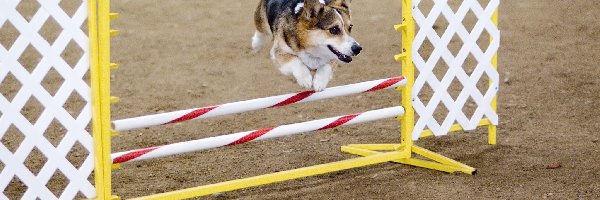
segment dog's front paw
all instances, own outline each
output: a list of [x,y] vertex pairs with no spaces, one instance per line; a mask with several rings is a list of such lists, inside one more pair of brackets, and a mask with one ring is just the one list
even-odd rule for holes
[[322,91],[327,88],[328,83],[332,78],[332,69],[330,65],[325,65],[319,68],[318,68],[315,74],[313,82],[313,87],[315,91]]
[[313,82],[313,81],[311,76],[304,76],[300,77],[296,77],[296,80],[299,85],[305,88],[310,89],[312,88]]
[[313,87],[316,92],[322,91],[327,88],[328,83],[330,79],[329,77],[321,76],[316,75],[313,81]]

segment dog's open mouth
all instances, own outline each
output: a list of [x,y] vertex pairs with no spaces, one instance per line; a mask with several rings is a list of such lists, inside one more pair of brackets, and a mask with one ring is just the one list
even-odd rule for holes
[[326,46],[328,47],[330,51],[336,55],[340,61],[342,61],[346,63],[350,63],[352,61],[352,57],[344,54],[340,52],[334,48],[330,45]]

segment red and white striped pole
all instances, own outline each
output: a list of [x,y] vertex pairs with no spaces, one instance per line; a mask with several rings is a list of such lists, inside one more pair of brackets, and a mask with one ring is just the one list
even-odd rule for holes
[[348,125],[366,122],[399,116],[404,114],[404,110],[401,106],[397,106],[355,114],[304,122],[257,130],[237,133],[177,143],[161,146],[152,147],[124,152],[115,153],[111,155],[112,160],[114,164],[143,160],[203,150],[213,148],[234,145],[254,141],[296,134],[311,131],[328,129],[344,125]]
[[245,112],[261,109],[319,100],[349,95],[374,91],[384,89],[390,89],[405,85],[406,81],[403,76],[346,85],[328,88],[320,92],[310,91],[269,97],[243,101],[205,107],[144,116],[132,118],[113,121],[113,127],[115,131],[121,131],[167,124],[212,117]]

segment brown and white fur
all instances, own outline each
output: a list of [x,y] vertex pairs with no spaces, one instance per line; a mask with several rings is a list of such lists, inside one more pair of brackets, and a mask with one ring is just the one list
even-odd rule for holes
[[[351,35],[352,25],[349,8],[351,0],[261,0],[255,14],[255,20],[256,30],[252,42],[253,51],[258,52],[265,44],[270,36],[272,36],[273,45],[270,52],[271,58],[284,75],[293,76],[299,85],[306,88],[312,88],[317,91],[325,89],[332,76],[332,65],[337,60],[347,63],[352,62],[352,57],[359,54],[362,48]],[[314,71],[314,78],[311,72]]]

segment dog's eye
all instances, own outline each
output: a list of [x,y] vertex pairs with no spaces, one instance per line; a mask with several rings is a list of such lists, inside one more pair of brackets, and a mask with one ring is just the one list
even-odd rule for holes
[[336,26],[331,28],[330,27],[329,32],[334,35],[339,35],[341,32],[340,28]]
[[349,32],[351,32],[353,27],[353,25],[350,25],[348,31]]

